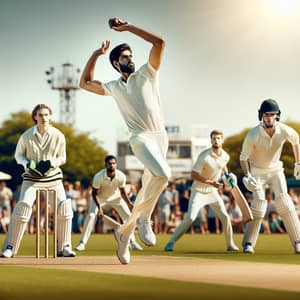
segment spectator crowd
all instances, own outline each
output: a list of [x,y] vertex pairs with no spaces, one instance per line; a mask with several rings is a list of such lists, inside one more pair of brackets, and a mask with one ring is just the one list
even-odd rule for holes
[[[170,234],[174,232],[176,228],[183,219],[188,209],[190,193],[191,182],[185,179],[181,179],[175,182],[170,182],[168,186],[164,189],[159,198],[152,216],[153,226],[155,233]],[[87,215],[89,206],[92,199],[92,186],[84,188],[80,181],[71,182],[65,181],[64,186],[66,192],[67,198],[71,199],[73,212],[72,229],[72,233],[82,233],[84,221]],[[0,181],[0,233],[6,233],[12,212],[19,196],[19,185],[14,192],[8,187],[5,180]],[[210,206],[205,206],[199,213],[197,218],[189,229],[190,234],[198,233],[203,234],[215,233],[218,234],[222,233],[222,227],[221,223]],[[274,203],[274,195],[269,187],[266,191],[266,198],[268,203],[266,212],[261,226],[260,233],[268,234],[275,233],[285,233],[286,231],[282,221],[276,210]],[[234,233],[244,233],[245,226],[240,208],[232,196],[229,188],[225,186],[219,188],[219,192],[223,200],[231,219],[232,226]],[[289,194],[295,206],[300,220],[300,200],[299,195],[295,188],[289,188]],[[129,183],[126,188],[131,201],[134,202],[139,188],[139,183]],[[103,222],[100,216],[95,223],[94,233],[107,233],[111,231]],[[35,205],[32,216],[28,224],[27,233],[31,234],[35,233],[36,224],[35,215]],[[120,218],[114,209],[103,212],[122,224]],[[41,222],[40,227],[43,228],[45,213],[44,207],[41,212]],[[245,192],[245,196],[250,206],[251,204],[251,192]],[[50,231],[52,226],[50,221]]]

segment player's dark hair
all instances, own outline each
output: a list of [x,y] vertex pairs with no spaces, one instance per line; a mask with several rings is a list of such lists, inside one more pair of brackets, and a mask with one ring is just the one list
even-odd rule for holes
[[109,163],[107,162],[110,161],[111,159],[115,159],[113,160],[117,161],[116,157],[112,155],[109,155],[105,157],[105,164]]
[[129,45],[125,43],[122,43],[111,50],[109,57],[111,63],[114,69],[116,69],[119,73],[119,70],[115,67],[113,62],[116,61],[118,62],[120,56],[123,51],[128,50],[132,53],[132,51]]
[[223,136],[223,132],[221,130],[215,129],[212,131],[211,130],[210,137],[211,139],[213,135],[219,135]]
[[32,111],[32,115],[31,113],[32,119],[36,125],[37,121],[34,118],[38,112],[40,110],[44,108],[48,110],[50,114],[51,115],[52,115],[52,111],[51,109],[48,105],[44,104],[40,104],[36,105]]

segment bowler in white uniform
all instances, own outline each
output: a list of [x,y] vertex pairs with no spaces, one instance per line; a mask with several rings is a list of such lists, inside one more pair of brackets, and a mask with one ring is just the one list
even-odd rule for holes
[[158,71],[160,67],[165,46],[164,40],[159,36],[141,28],[118,19],[118,25],[111,28],[117,32],[129,32],[152,44],[148,61],[136,71],[130,46],[126,44],[122,44],[114,48],[110,53],[110,61],[114,69],[120,73],[121,77],[116,80],[104,83],[94,79],[94,71],[97,59],[108,52],[110,44],[109,39],[102,43],[101,47],[94,52],[88,61],[81,76],[80,87],[94,93],[105,96],[112,96],[116,102],[131,134],[130,145],[132,150],[135,155],[145,167],[142,182],[142,187],[137,196],[130,218],[116,233],[118,244],[117,256],[122,264],[128,264],[130,260],[129,242],[130,238],[137,225],[140,240],[148,246],[156,245],[156,237],[152,230],[151,215],[161,192],[167,184],[171,174],[170,168],[166,161],[168,142],[161,106],[158,85]]

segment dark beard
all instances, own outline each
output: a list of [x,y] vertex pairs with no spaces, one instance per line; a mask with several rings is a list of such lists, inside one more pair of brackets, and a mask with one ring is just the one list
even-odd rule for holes
[[120,69],[122,73],[125,73],[130,74],[135,72],[135,66],[133,65],[132,67],[128,67],[127,65],[122,64],[118,65],[120,66]]

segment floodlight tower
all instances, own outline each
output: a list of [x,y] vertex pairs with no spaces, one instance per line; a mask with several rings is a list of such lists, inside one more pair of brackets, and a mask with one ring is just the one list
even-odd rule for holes
[[79,89],[79,85],[78,87],[80,68],[75,69],[75,67],[70,63],[63,63],[59,69],[57,73],[53,67],[49,67],[51,68],[45,72],[47,76],[47,82],[53,90],[58,90],[60,94],[60,117],[59,115],[60,122],[69,125],[74,125],[76,118],[75,91]]

